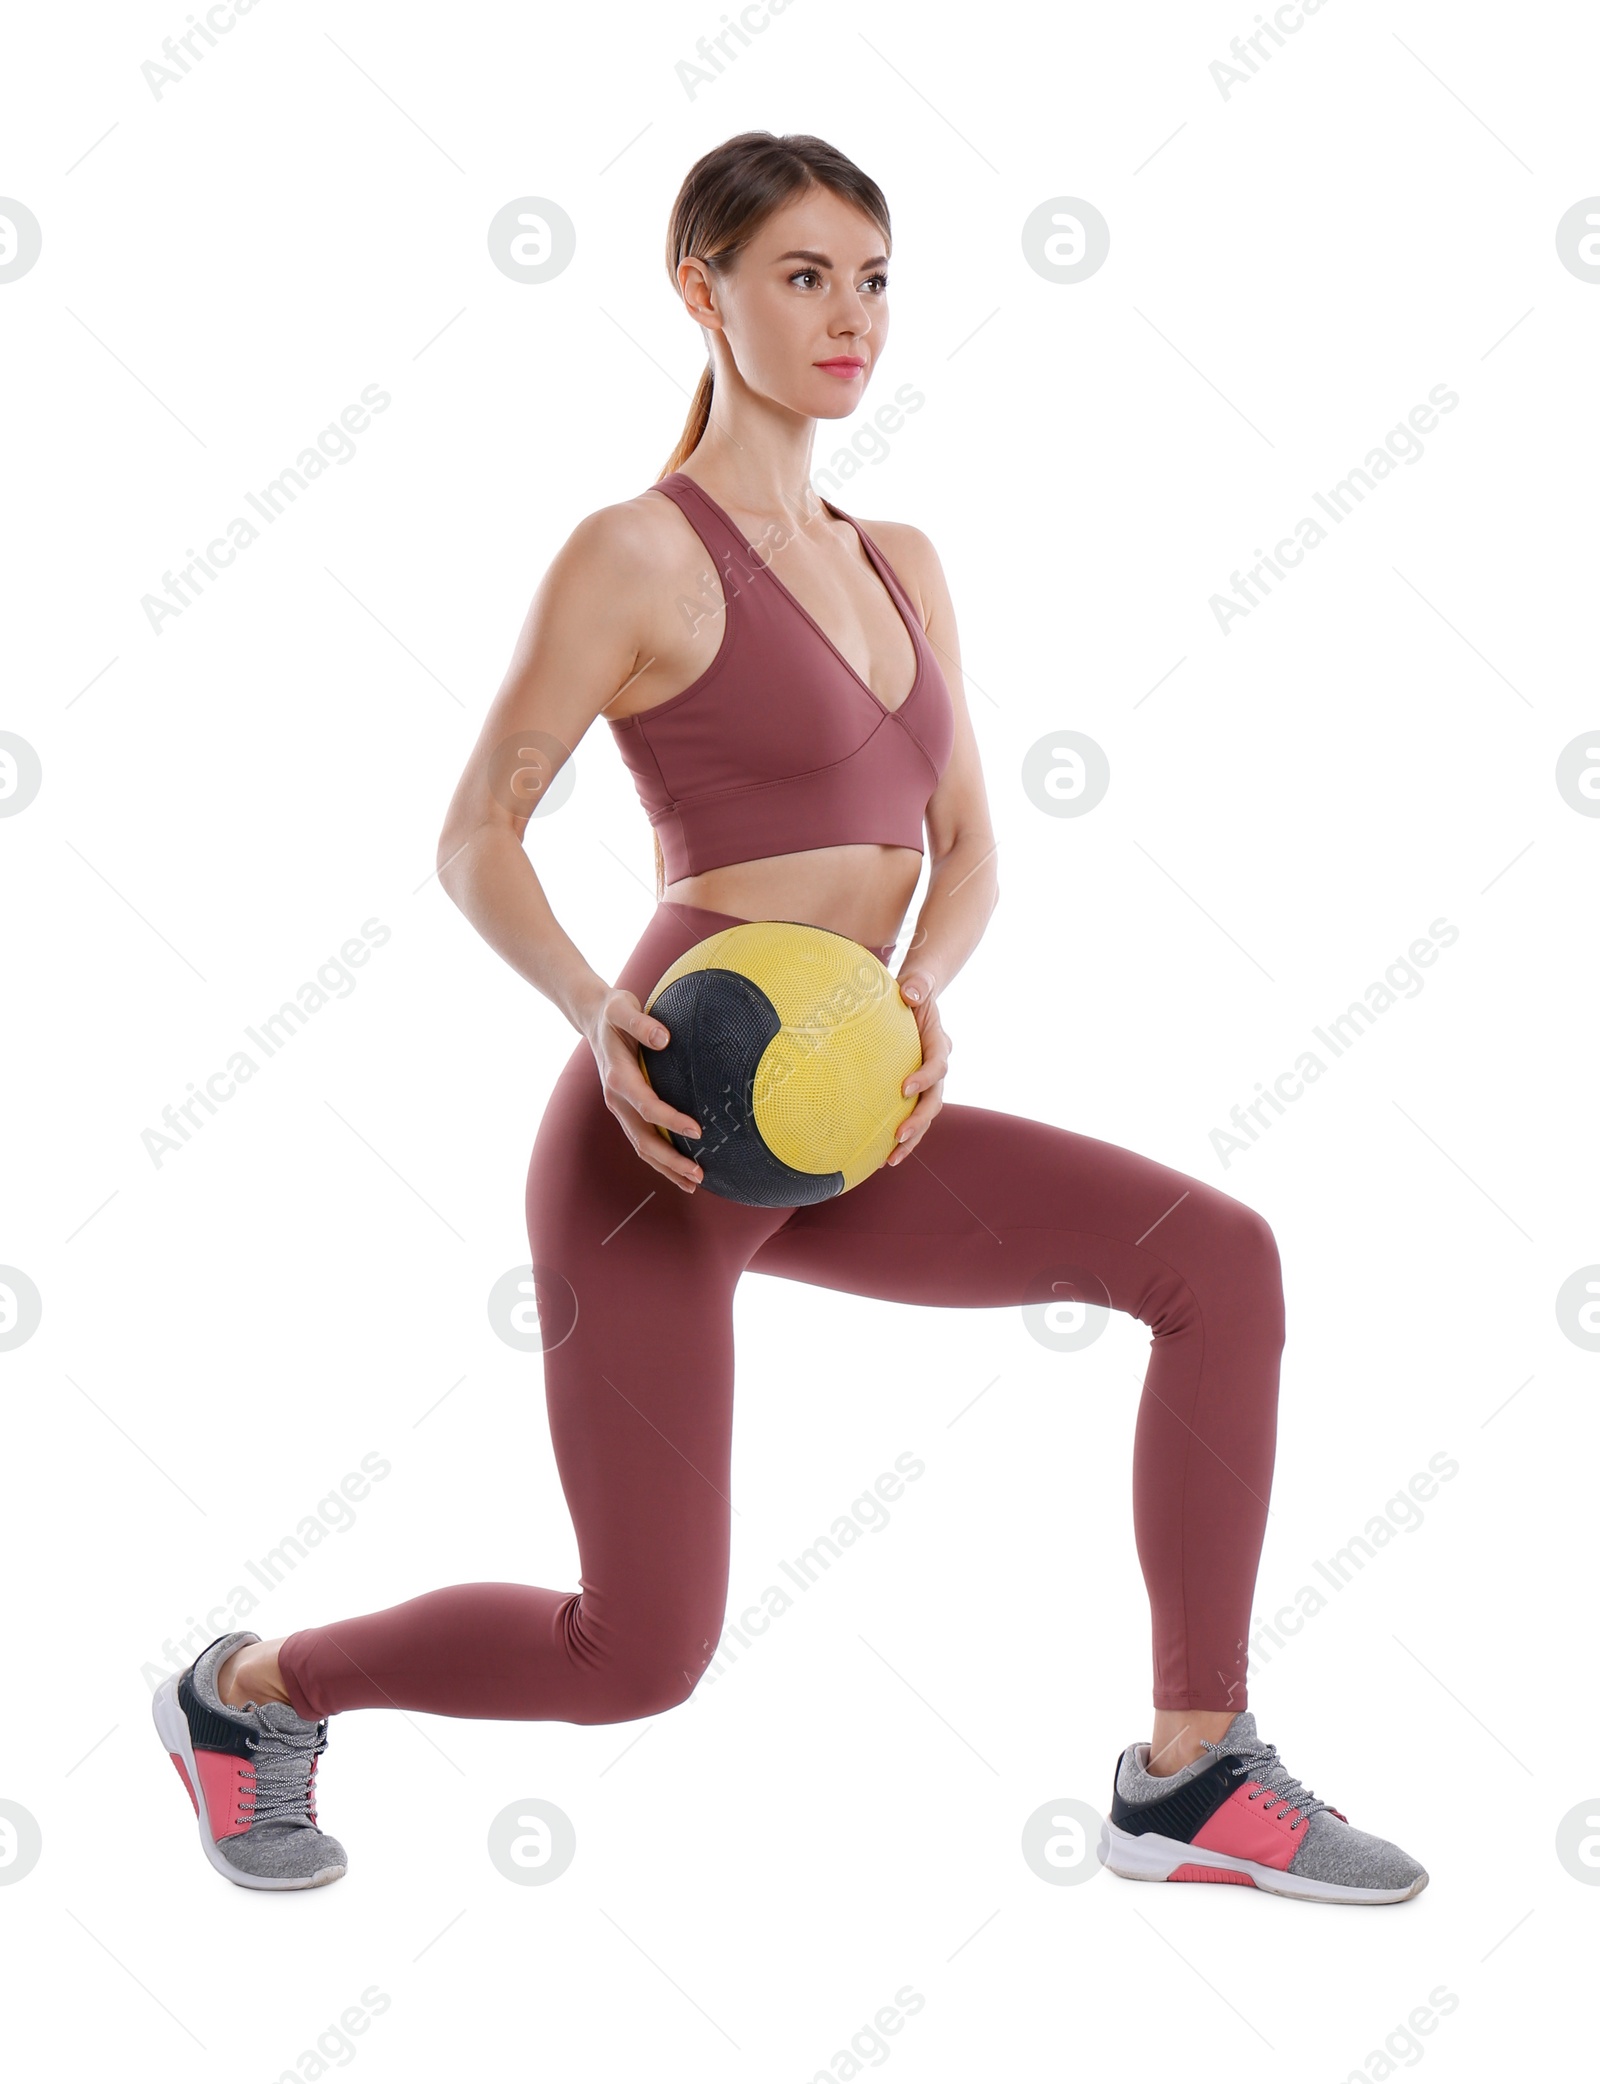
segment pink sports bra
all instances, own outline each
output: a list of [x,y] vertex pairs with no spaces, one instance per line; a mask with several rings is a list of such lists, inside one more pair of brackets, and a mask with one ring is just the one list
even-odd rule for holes
[[923,815],[954,748],[954,716],[950,693],[914,607],[889,564],[861,524],[826,501],[829,512],[852,523],[908,628],[916,653],[916,678],[900,707],[888,710],[709,494],[680,470],[655,486],[679,506],[714,560],[726,603],[720,648],[692,685],[645,711],[608,722],[661,846],[666,882],[741,861],[850,843],[881,843],[923,851]]

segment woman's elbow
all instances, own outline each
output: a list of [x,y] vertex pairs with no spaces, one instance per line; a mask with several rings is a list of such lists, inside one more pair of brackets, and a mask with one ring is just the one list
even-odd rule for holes
[[439,835],[436,847],[436,873],[441,886],[454,902],[459,902],[456,889],[452,887],[457,869],[471,842],[472,833],[453,820],[447,820]]

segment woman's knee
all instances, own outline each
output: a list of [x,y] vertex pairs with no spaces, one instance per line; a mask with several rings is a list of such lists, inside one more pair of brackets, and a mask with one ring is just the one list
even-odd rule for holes
[[1218,1195],[1221,1211],[1218,1219],[1227,1236],[1230,1250],[1236,1254],[1242,1264],[1275,1275],[1281,1271],[1276,1237],[1268,1219],[1252,1206],[1229,1196]]
[[641,1719],[662,1713],[687,1702],[715,1654],[715,1638],[707,1638],[692,1654],[657,1646],[614,1659],[599,1675],[593,1712],[573,1719],[595,1724]]
[[1275,1233],[1266,1217],[1250,1206],[1229,1196],[1217,1195],[1219,1207],[1215,1217],[1214,1278],[1222,1279],[1232,1293],[1247,1298],[1257,1312],[1266,1314],[1274,1323],[1280,1347],[1284,1338],[1282,1264]]
[[1257,1324],[1269,1324],[1281,1346],[1284,1334],[1281,1262],[1275,1234],[1267,1219],[1250,1206],[1211,1187],[1197,1187],[1186,1199],[1186,1222],[1151,1242],[1161,1244],[1166,1271],[1152,1290],[1140,1315],[1155,1328],[1176,1332],[1207,1317],[1218,1304],[1230,1311],[1245,1306]]

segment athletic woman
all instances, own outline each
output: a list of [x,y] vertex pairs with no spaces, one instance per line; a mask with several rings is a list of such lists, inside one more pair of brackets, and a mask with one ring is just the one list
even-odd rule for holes
[[[1413,1897],[1428,1880],[1418,1863],[1314,1796],[1259,1738],[1247,1703],[1246,1640],[1273,1470],[1284,1301],[1274,1235],[1260,1215],[1197,1178],[1055,1124],[942,1100],[950,1048],[938,1001],[976,949],[998,896],[995,840],[963,688],[955,616],[934,546],[912,525],[855,519],[811,488],[814,430],[861,407],[888,336],[889,213],[879,187],[821,139],[747,132],[700,159],[678,195],[667,244],[671,279],[709,354],[684,433],[658,484],[582,520],[549,567],[449,808],[439,844],[440,881],[488,943],[564,1014],[580,1038],[556,1082],[532,1150],[526,1203],[552,1442],[580,1548],[581,1590],[470,1582],[266,1641],[243,1629],[220,1636],[157,1694],[156,1721],[195,1802],[207,1857],[233,1881],[255,1888],[312,1887],[345,1872],[344,1849],[316,1823],[315,1770],[334,1713],[383,1706],[458,1716],[607,1723],[654,1715],[686,1700],[717,1649],[727,1588],[734,1289],[744,1269],[893,1301],[994,1309],[1047,1299],[1061,1270],[1153,1332],[1134,1445],[1134,1529],[1153,1619],[1153,1731],[1119,1755],[1099,1857],[1129,1878],[1245,1883],[1303,1899],[1375,1905]],[[916,1102],[887,1164],[850,1192],[794,1209],[750,1206],[700,1192],[701,1168],[661,1132],[698,1142],[706,1126],[662,1102],[640,1065],[667,1033],[641,1006],[665,968],[707,934],[750,919],[802,921],[849,936],[888,961],[922,866],[925,829],[931,872],[898,985],[919,1026],[924,1063],[905,1083]],[[656,834],[657,907],[615,982],[595,972],[555,918],[521,842],[531,809],[597,716],[605,716]]]

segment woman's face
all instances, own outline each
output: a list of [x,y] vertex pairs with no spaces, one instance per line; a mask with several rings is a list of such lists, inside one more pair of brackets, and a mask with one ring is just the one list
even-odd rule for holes
[[734,267],[714,278],[695,260],[680,263],[679,282],[690,308],[722,339],[711,342],[717,384],[737,382],[804,418],[841,419],[857,409],[886,341],[888,326],[886,241],[876,222],[827,189],[813,188],[771,214],[751,239]]

